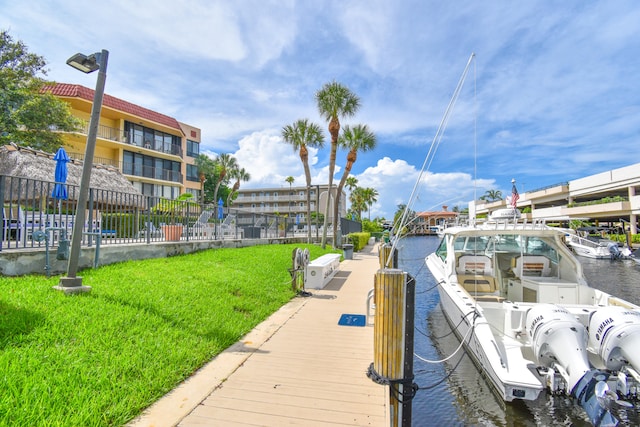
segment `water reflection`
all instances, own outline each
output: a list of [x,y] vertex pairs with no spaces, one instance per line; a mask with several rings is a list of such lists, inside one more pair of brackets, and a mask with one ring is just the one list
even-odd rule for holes
[[[413,402],[413,426],[465,426],[472,425],[495,426],[547,426],[552,425],[591,426],[583,410],[568,397],[547,395],[535,402],[516,401],[506,404],[494,394],[480,372],[463,351],[446,362],[434,364],[424,362],[418,357],[430,360],[439,360],[452,354],[459,344],[441,310],[435,281],[426,267],[424,258],[438,246],[439,239],[435,237],[416,237],[402,240],[399,246],[399,267],[416,278],[415,348],[414,369],[416,382],[420,388]],[[633,261],[615,261],[580,258],[587,279],[592,286],[640,305],[640,267]],[[621,426],[640,425],[640,414],[638,409],[614,408],[613,413],[620,421]]]

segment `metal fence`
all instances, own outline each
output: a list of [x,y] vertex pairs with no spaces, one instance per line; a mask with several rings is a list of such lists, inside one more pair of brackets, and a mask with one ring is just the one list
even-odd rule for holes
[[[101,245],[173,241],[305,237],[309,235],[309,231],[299,218],[264,214],[213,205],[204,205],[192,200],[179,201],[150,196],[90,188],[86,210],[82,241],[82,246],[94,246],[99,240]],[[2,207],[2,224],[0,250],[66,246],[71,239],[79,190],[78,186],[66,184],[67,199],[53,198],[55,183],[25,178],[0,175],[0,200]],[[316,241],[322,233],[321,224],[311,224],[311,240]]]

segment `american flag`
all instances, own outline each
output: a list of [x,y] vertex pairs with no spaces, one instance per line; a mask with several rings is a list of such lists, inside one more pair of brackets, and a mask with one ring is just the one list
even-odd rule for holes
[[517,207],[517,202],[519,198],[519,194],[516,187],[515,182],[512,187],[511,204],[512,207],[515,208]]

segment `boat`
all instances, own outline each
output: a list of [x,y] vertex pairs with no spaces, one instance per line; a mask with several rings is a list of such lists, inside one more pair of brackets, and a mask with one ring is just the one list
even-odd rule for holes
[[543,222],[526,222],[514,207],[511,213],[500,212],[483,222],[473,221],[468,225],[446,228],[437,250],[426,257],[426,264],[437,282],[441,306],[446,318],[471,357],[499,397],[505,401],[542,399],[545,393],[564,394],[573,397],[584,409],[594,425],[616,425],[617,421],[610,411],[612,404],[627,406],[640,395],[640,306],[589,286],[584,276],[580,262],[564,242],[565,231],[548,226]]
[[623,252],[619,248],[618,243],[611,240],[592,235],[582,235],[575,233],[567,233],[565,240],[567,245],[574,251],[576,255],[597,259],[618,259],[624,256]]

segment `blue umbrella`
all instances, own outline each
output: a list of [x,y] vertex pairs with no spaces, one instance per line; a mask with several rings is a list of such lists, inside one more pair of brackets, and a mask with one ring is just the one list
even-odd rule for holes
[[67,178],[68,174],[68,168],[67,164],[70,160],[70,159],[64,148],[60,147],[56,153],[53,158],[56,162],[55,173],[55,184],[54,188],[52,192],[52,197],[59,200],[66,200],[68,197],[66,183]]
[[218,219],[223,219],[224,214],[223,207],[223,202],[222,198],[219,198],[218,203]]

